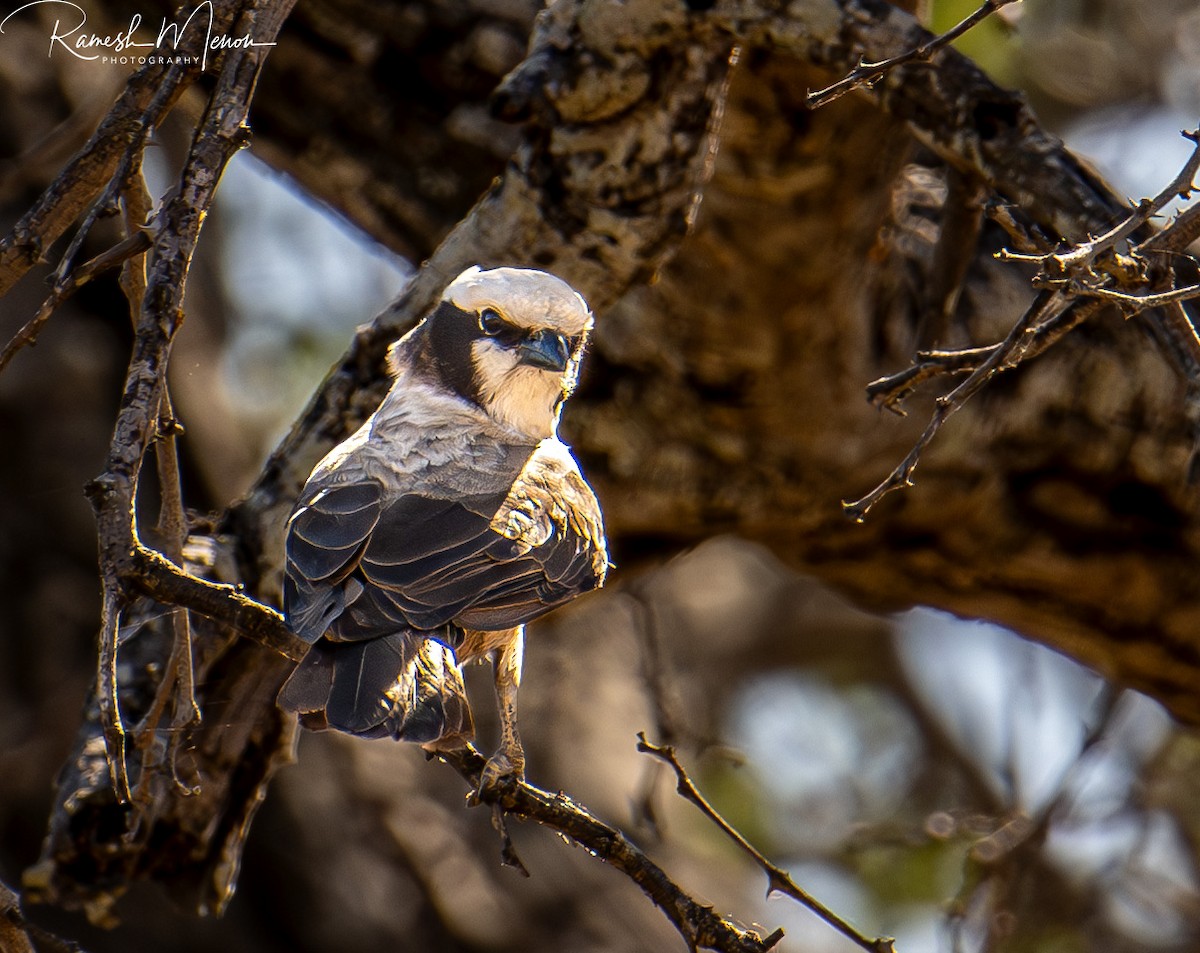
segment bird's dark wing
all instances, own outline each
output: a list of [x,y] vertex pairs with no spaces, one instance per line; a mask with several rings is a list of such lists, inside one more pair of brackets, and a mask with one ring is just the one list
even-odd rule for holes
[[563,447],[560,453],[534,453],[506,493],[437,501],[411,494],[388,506],[364,551],[359,568],[367,591],[346,613],[368,622],[368,612],[405,620],[420,630],[454,623],[476,629],[499,630],[525,623],[602,582],[607,561],[598,503]]
[[365,545],[380,518],[382,486],[370,480],[317,489],[302,499],[288,524],[283,600],[285,616],[294,632],[307,642],[315,643],[342,612],[347,600],[347,579],[356,567]]
[[454,646],[450,633],[433,633],[452,624],[495,631],[524,623],[602,582],[607,560],[598,504],[564,446],[548,441],[533,452],[507,491],[448,499],[412,492],[387,501],[379,484],[364,482],[322,489],[300,505],[289,524],[284,610],[295,632],[312,643],[324,635],[335,641],[361,641],[411,627]]

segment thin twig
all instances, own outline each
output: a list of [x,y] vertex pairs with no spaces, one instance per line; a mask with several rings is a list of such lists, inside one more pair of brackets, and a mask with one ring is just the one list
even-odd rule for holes
[[120,710],[120,697],[118,681],[117,652],[121,613],[126,602],[119,588],[107,579],[103,588],[97,671],[97,693],[112,785],[118,802],[124,804],[132,800],[126,756],[126,734]]
[[513,777],[503,778],[479,792],[479,782],[486,760],[475,748],[469,746],[452,751],[438,752],[438,756],[456,770],[485,803],[496,805],[506,814],[535,821],[569,838],[609,865],[628,876],[671,921],[691,949],[709,949],[732,953],[766,953],[783,935],[777,931],[765,939],[718,914],[711,905],[696,900],[681,889],[670,877],[619,830],[600,821],[577,802],[563,793],[552,794]]
[[907,416],[907,412],[900,405],[921,383],[934,378],[951,374],[972,372],[1002,345],[998,343],[984,347],[955,350],[926,350],[917,352],[916,363],[903,371],[880,378],[867,385],[866,390],[869,402],[875,406],[884,408],[900,416]]
[[861,59],[849,75],[828,87],[808,94],[807,105],[810,110],[824,106],[857,88],[873,86],[885,73],[905,64],[929,62],[935,53],[964,34],[1001,8],[1017,0],[986,0],[977,10],[949,30],[900,55],[876,62],[867,62]]
[[842,503],[844,514],[860,523],[875,503],[892,491],[912,485],[911,477],[926,446],[931,442],[947,419],[958,410],[996,373],[1011,369],[1023,361],[1034,344],[1037,326],[1055,317],[1070,304],[1069,299],[1059,291],[1043,291],[1006,337],[967,378],[948,394],[937,398],[934,412],[928,425],[911,450],[887,478],[862,498]]
[[1118,304],[1130,315],[1146,310],[1158,308],[1175,303],[1200,298],[1200,285],[1191,285],[1159,293],[1133,294],[1100,287],[1082,287],[1069,283],[1040,280],[1035,280],[1035,286],[1044,287],[1059,287],[1073,295],[1094,298]]
[[[923,451],[950,415],[957,411],[995,373],[1008,370],[1041,353],[1090,316],[1101,303],[1116,303],[1130,313],[1172,305],[1200,297],[1200,285],[1142,294],[1120,291],[1106,286],[1115,276],[1124,281],[1149,281],[1143,262],[1135,255],[1122,258],[1114,253],[1117,245],[1135,235],[1174,195],[1187,196],[1196,188],[1193,183],[1200,166],[1200,132],[1183,133],[1196,144],[1188,160],[1173,180],[1152,199],[1144,199],[1123,219],[1102,235],[1064,251],[1034,254],[1000,252],[1000,259],[1037,263],[1043,271],[1032,280],[1043,291],[1000,345],[956,351],[918,352],[916,363],[902,372],[876,380],[866,387],[869,401],[904,416],[900,403],[922,382],[941,375],[969,372],[970,376],[947,395],[939,397],[930,422],[910,452],[882,483],[858,501],[843,501],[843,510],[852,518],[860,522],[875,503],[890,491],[911,485],[911,478]],[[1179,339],[1192,350],[1182,354],[1183,367],[1200,366],[1200,337]],[[1094,270],[1102,256],[1110,256],[1102,274]],[[1093,298],[1092,306],[1075,304],[1079,298]],[[1200,378],[1188,378],[1192,386],[1200,385]]]
[[[1066,251],[1043,255],[1031,255],[1019,253],[1001,253],[1000,257],[1005,260],[1033,262],[1039,264],[1050,277],[1079,275],[1090,271],[1102,255],[1113,251],[1118,244],[1130,238],[1141,229],[1175,197],[1187,198],[1195,189],[1194,180],[1200,168],[1200,130],[1181,132],[1183,136],[1194,144],[1192,152],[1178,174],[1154,198],[1142,198],[1126,217],[1100,236],[1079,244]],[[1150,249],[1156,247],[1148,241],[1145,246]]]
[[139,230],[116,245],[80,266],[55,285],[51,294],[43,303],[34,317],[16,332],[0,353],[0,372],[2,372],[18,351],[25,347],[34,346],[41,329],[56,309],[77,290],[101,273],[145,252],[151,245],[150,235],[145,230]]
[[1148,238],[1133,250],[1134,255],[1148,255],[1155,252],[1169,251],[1182,252],[1200,238],[1200,202],[1189,206],[1181,211],[1161,230]]
[[676,772],[678,793],[699,808],[701,812],[746,853],[768,875],[768,896],[774,892],[782,893],[796,900],[836,930],[869,953],[895,953],[894,939],[888,937],[868,938],[841,917],[810,895],[794,882],[789,873],[773,864],[720,815],[699,791],[679,761],[672,745],[659,746],[647,741],[644,733],[638,733],[638,750],[651,755],[669,765]]
[[501,858],[503,864],[515,870],[522,876],[527,878],[531,876],[527,868],[517,853],[509,832],[503,811],[499,804],[492,804],[492,825],[500,836],[502,841]]

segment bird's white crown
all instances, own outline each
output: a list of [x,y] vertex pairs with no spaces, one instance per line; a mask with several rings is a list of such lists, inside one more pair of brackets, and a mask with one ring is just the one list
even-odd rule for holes
[[582,296],[564,281],[546,272],[529,268],[502,267],[486,270],[474,265],[460,274],[445,290],[442,297],[465,311],[479,312],[488,307],[495,308],[517,326],[551,328],[572,337],[591,329],[593,321],[591,312]]

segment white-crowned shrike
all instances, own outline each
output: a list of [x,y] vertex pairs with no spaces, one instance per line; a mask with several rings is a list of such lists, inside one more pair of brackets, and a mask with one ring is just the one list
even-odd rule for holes
[[488,656],[493,660],[502,731],[501,746],[488,762],[485,784],[507,774],[523,775],[524,757],[515,722],[514,697],[520,681],[525,623],[603,583],[608,564],[600,508],[568,448],[556,435],[561,407],[574,388],[592,317],[583,298],[559,278],[533,269],[471,267],[448,286],[436,308],[388,352],[394,381],[382,404],[357,432],[330,452],[312,471],[288,524],[283,609],[293,631],[313,646],[280,692],[281,707],[300,713],[302,725],[412,741],[433,749],[464,745],[474,734],[459,665]]

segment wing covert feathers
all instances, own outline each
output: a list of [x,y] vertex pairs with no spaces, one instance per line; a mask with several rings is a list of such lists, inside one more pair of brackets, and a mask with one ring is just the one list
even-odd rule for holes
[[294,632],[314,646],[281,691],[280,705],[300,713],[304,724],[374,737],[386,735],[426,743],[451,735],[470,736],[470,718],[457,662],[453,650],[460,645],[462,627],[483,631],[514,629],[604,582],[607,558],[599,505],[566,447],[555,439],[537,445],[505,491],[449,498],[396,472],[396,488],[370,478],[329,486],[307,486],[287,529],[284,612]]

